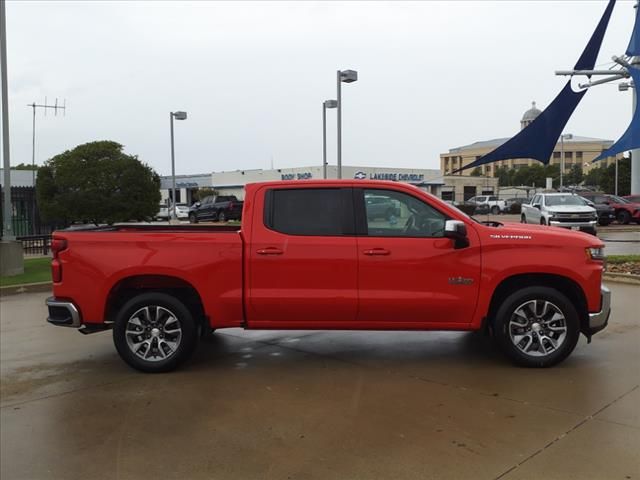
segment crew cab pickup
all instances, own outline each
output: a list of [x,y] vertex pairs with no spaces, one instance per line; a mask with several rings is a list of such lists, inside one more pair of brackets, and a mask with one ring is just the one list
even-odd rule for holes
[[521,209],[521,222],[560,227],[583,231],[595,235],[598,216],[596,209],[588,205],[587,201],[581,197],[577,195],[569,193],[544,193],[535,195],[532,199],[530,204],[522,204]]
[[228,196],[211,195],[202,199],[202,201],[194,203],[189,210],[188,216],[190,223],[197,223],[204,220],[224,222],[228,220],[240,220],[243,207],[243,202],[239,201],[234,195]]
[[[573,351],[581,331],[588,339],[608,324],[611,292],[601,284],[603,267],[603,244],[597,237],[558,228],[494,222],[481,223],[419,188],[402,183],[361,180],[311,180],[247,184],[241,225],[125,225],[53,233],[53,296],[47,300],[50,324],[79,328],[85,334],[112,328],[115,346],[123,360],[136,369],[151,372],[172,370],[194,351],[200,335],[220,328],[271,329],[414,330],[485,330],[494,336],[499,347],[518,365],[545,367],[561,362]],[[392,216],[370,215],[367,209],[382,199],[395,209]]]

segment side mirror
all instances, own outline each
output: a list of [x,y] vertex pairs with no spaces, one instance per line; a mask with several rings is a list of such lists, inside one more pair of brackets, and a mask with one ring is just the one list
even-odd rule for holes
[[595,205],[592,201],[588,200],[586,200],[587,205],[591,207],[595,207]]
[[533,207],[538,209],[539,211],[541,208],[540,204],[532,204]]
[[194,206],[196,207],[200,207],[201,205],[201,203],[199,202],[195,202]]
[[457,249],[464,248],[469,246],[469,242],[467,236],[467,231],[465,223],[461,221],[455,220],[446,220],[445,224],[444,233],[444,237],[454,240],[454,248]]

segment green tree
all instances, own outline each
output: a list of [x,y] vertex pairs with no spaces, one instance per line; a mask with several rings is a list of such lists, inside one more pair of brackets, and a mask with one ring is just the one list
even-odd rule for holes
[[217,190],[214,189],[210,187],[201,187],[196,190],[193,194],[193,199],[197,201],[200,201],[207,196],[213,195],[217,195],[218,194]]
[[581,184],[584,178],[582,166],[578,164],[573,164],[569,172],[565,173],[563,181],[564,185],[577,185]]
[[95,224],[147,219],[152,217],[157,213],[160,200],[160,178],[152,168],[138,160],[137,156],[125,154],[122,145],[112,141],[96,141],[77,146],[48,160],[43,167],[39,168],[36,184],[37,198],[41,213],[45,220],[69,223],[79,221],[89,221]]
[[[584,184],[610,194],[615,193],[615,163],[608,166],[602,166],[591,169],[585,177]],[[630,192],[631,170],[631,162],[630,158],[626,157],[618,160],[618,195],[628,195]]]
[[482,170],[480,167],[476,167],[471,171],[470,176],[477,177],[483,176]]
[[10,167],[10,169],[15,170],[38,170],[38,166],[30,164],[20,163],[20,164]]

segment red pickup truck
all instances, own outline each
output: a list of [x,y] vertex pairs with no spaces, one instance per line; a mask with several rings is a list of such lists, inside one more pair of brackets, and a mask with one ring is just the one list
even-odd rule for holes
[[[227,327],[242,327],[246,329],[486,330],[495,337],[499,346],[517,365],[547,367],[562,361],[573,351],[581,331],[587,338],[607,325],[610,312],[610,291],[601,284],[604,258],[602,241],[591,235],[551,227],[476,221],[454,207],[413,186],[389,181],[284,181],[247,185],[241,227],[206,225],[127,225],[53,233],[53,296],[47,300],[50,324],[79,328],[84,334],[112,328],[116,350],[131,367],[148,372],[169,371],[193,353],[201,333]],[[395,209],[393,215],[381,216],[367,213],[381,198]]]

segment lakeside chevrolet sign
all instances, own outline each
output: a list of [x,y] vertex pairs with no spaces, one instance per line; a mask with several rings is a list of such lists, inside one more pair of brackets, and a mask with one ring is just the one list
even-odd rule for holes
[[[406,173],[378,173],[374,172],[369,174],[369,179],[375,180],[379,180],[398,181],[405,182],[416,183],[424,181],[424,174]],[[365,172],[359,171],[354,175],[354,179],[366,179],[367,175]]]

